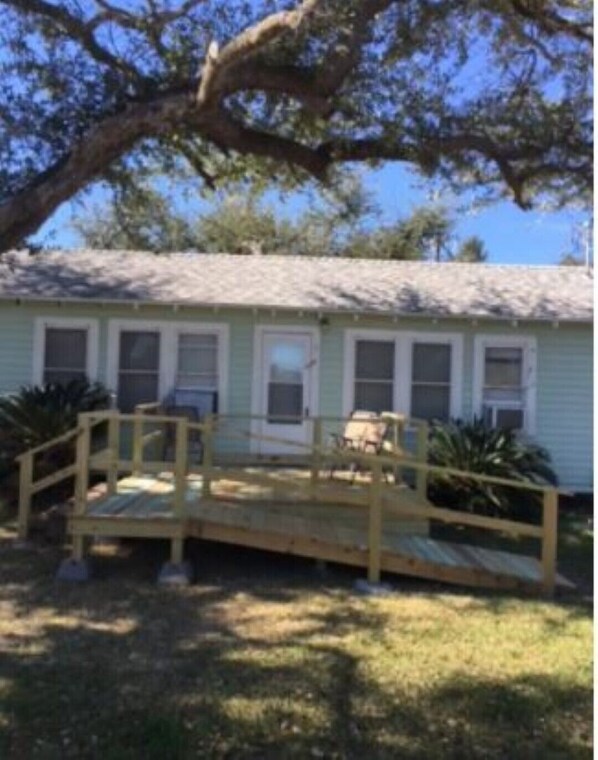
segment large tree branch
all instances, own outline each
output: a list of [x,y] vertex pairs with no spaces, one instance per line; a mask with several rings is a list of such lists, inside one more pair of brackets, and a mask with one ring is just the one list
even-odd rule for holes
[[298,30],[305,20],[317,10],[323,0],[303,0],[297,9],[271,14],[241,33],[219,50],[217,42],[213,41],[208,48],[197,96],[198,105],[202,106],[217,99],[220,84],[231,69],[241,62],[245,62],[282,34]]
[[57,6],[43,0],[2,0],[3,4],[9,6],[22,13],[33,14],[47,18],[58,27],[72,39],[77,41],[86,52],[96,61],[114,70],[119,71],[130,80],[145,81],[143,75],[131,64],[113,54],[98,42],[93,32],[93,28],[79,18],[69,12],[62,6]]

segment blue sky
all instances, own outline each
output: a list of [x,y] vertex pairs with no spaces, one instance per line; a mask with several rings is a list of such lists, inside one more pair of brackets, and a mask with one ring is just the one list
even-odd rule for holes
[[[455,209],[457,220],[456,234],[461,239],[475,234],[484,239],[491,263],[556,264],[562,254],[572,249],[573,226],[588,219],[588,214],[572,208],[558,212],[522,211],[514,204],[506,201],[474,211],[458,209],[462,202],[458,198],[442,197],[440,201]],[[364,174],[365,182],[381,212],[381,220],[387,223],[406,215],[416,206],[430,201],[430,192],[403,167],[395,164],[388,164],[384,168]],[[81,241],[71,227],[72,218],[82,210],[78,203],[64,203],[43,226],[34,239],[52,247],[72,248],[80,245]],[[291,208],[291,213],[302,205],[301,201],[290,198],[286,212]],[[92,203],[103,198],[100,190],[94,190],[88,199]]]

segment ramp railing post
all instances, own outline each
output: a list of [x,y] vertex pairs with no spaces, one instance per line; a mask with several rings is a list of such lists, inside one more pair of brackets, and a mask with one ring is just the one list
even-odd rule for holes
[[213,415],[209,414],[205,416],[202,438],[203,451],[202,472],[202,495],[204,499],[209,499],[211,495],[211,481],[213,465],[213,440],[214,420]]
[[[73,512],[75,516],[82,516],[86,513],[87,495],[89,487],[89,461],[91,446],[91,429],[90,418],[86,415],[80,414],[78,420],[79,429],[76,441],[76,460],[75,493]],[[83,536],[77,533],[73,538],[73,557],[77,560],[82,560],[84,547]]]
[[548,488],[543,492],[542,551],[542,568],[543,576],[542,583],[545,594],[552,596],[554,592],[556,577],[557,543],[558,523],[558,493],[556,489],[552,488]]
[[381,560],[382,509],[382,466],[378,463],[372,464],[372,479],[370,487],[369,506],[368,547],[368,580],[371,584],[380,582]]
[[312,499],[315,499],[317,495],[317,489],[321,464],[321,456],[320,449],[322,445],[322,419],[318,417],[313,419],[312,447],[311,460],[311,495]]
[[187,418],[181,417],[176,422],[175,459],[174,475],[175,483],[175,488],[174,511],[177,518],[181,519],[184,517],[187,482],[188,446],[188,422]]
[[109,458],[107,476],[107,491],[109,495],[116,494],[118,478],[118,468],[120,445],[120,423],[117,411],[113,411],[108,420],[108,442]]
[[142,473],[143,459],[143,443],[142,439],[143,435],[143,415],[135,409],[135,415],[133,423],[133,437],[132,466],[134,475],[138,475]]
[[18,519],[18,536],[20,540],[25,540],[28,535],[32,498],[31,489],[33,478],[33,474],[34,456],[29,452],[25,452],[19,459],[20,470],[19,473],[19,496]]
[[[429,427],[427,423],[419,423],[417,434],[416,459],[420,463],[426,464],[427,460],[428,445]],[[428,474],[425,468],[417,469],[416,476],[416,491],[419,496],[425,498],[427,493],[427,480]]]

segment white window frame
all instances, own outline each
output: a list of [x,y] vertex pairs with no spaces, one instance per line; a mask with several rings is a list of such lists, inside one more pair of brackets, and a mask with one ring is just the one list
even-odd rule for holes
[[217,361],[218,377],[218,410],[226,413],[228,406],[229,327],[225,323],[190,322],[168,322],[138,319],[139,320],[109,320],[108,332],[107,383],[118,397],[119,348],[121,331],[158,332],[160,336],[158,390],[158,401],[162,401],[170,391],[174,389],[177,371],[178,353],[178,337],[181,333],[199,335],[217,335],[218,355]]
[[98,380],[98,361],[99,333],[98,320],[94,319],[62,317],[36,317],[34,324],[33,356],[32,371],[32,381],[35,386],[43,383],[46,340],[46,329],[82,329],[87,331],[86,360],[86,373],[88,380],[92,382]]
[[[483,392],[485,368],[485,354],[486,348],[517,348],[522,349],[522,386],[524,393],[523,401],[524,425],[522,432],[530,436],[535,435],[536,427],[537,358],[537,342],[535,337],[518,335],[512,336],[507,335],[479,334],[474,337],[473,386],[472,397],[474,414],[478,416],[482,415],[483,401]],[[504,404],[508,407],[508,403]]]
[[356,344],[358,340],[395,342],[395,355],[393,399],[393,411],[411,417],[411,396],[413,343],[447,344],[451,346],[451,376],[449,414],[451,418],[460,417],[462,413],[463,361],[463,336],[459,333],[438,331],[434,332],[404,331],[360,328],[345,330],[344,343],[343,384],[343,414],[348,417],[354,409],[354,390],[356,363]]

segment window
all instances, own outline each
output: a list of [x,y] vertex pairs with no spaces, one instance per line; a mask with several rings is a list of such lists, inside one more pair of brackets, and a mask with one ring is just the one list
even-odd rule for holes
[[85,379],[87,375],[87,331],[83,329],[50,328],[45,329],[45,341],[43,379],[44,383],[55,383],[66,384],[71,381]]
[[177,367],[175,385],[176,389],[187,389],[218,390],[218,335],[211,334],[180,333],[178,340]]
[[160,333],[156,331],[135,331],[123,330],[120,334],[118,374],[118,407],[123,413],[132,412],[137,404],[159,400],[159,371]]
[[157,401],[169,406],[197,406],[201,413],[227,411],[227,397],[228,329],[226,325],[213,323],[156,321],[139,319],[115,320],[109,322],[108,333],[106,382],[116,392],[119,409],[123,412],[132,412],[137,404]]
[[535,399],[535,343],[533,339],[520,336],[508,337],[477,336],[475,345],[474,372],[474,407],[488,425],[493,427],[520,430],[532,434],[534,425]]
[[484,382],[482,395],[483,405],[483,415],[486,423],[494,427],[521,429],[524,427],[524,413],[523,402],[524,398],[523,375],[523,349],[519,347],[486,347],[484,351]]
[[404,414],[409,417],[428,420],[447,420],[461,415],[463,362],[463,336],[458,333],[441,332],[374,330],[364,328],[345,331],[345,369],[343,395],[343,410],[345,415],[356,409],[376,412],[391,411]]
[[391,411],[394,406],[394,383],[395,341],[357,340],[355,344],[354,409],[378,412]]
[[411,416],[418,419],[447,421],[450,417],[451,395],[451,345],[444,343],[427,343],[412,342],[412,358],[411,401],[410,412]]
[[96,380],[98,339],[97,321],[93,320],[62,318],[40,318],[35,321],[33,359],[33,384],[52,383],[68,384],[70,381],[88,378]]

